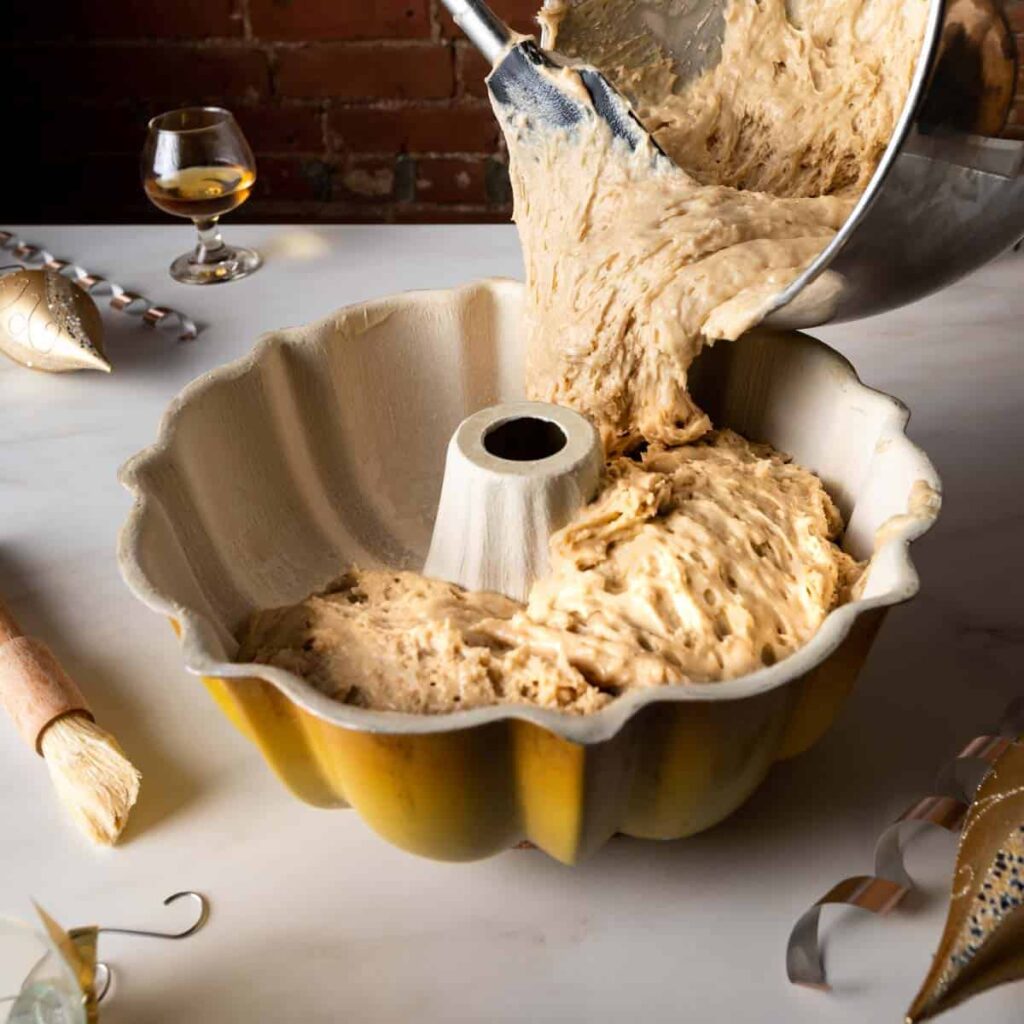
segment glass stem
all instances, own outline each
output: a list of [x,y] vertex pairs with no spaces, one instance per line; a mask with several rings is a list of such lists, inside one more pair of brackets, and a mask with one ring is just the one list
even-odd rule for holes
[[199,240],[195,253],[195,262],[202,264],[216,263],[226,259],[230,252],[224,242],[219,230],[218,217],[194,221],[199,235]]

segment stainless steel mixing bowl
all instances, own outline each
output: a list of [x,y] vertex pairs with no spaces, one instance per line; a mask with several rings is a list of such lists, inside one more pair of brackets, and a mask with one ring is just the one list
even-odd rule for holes
[[[1024,139],[1003,138],[1019,72],[1014,42],[1001,3],[996,0],[928,0],[930,8],[922,50],[907,100],[895,132],[870,183],[847,222],[820,256],[773,301],[766,323],[778,327],[807,327],[863,317],[917,300],[981,266],[1024,235]],[[616,0],[615,15],[623,39],[644,32],[672,54],[683,81],[719,60],[726,0]],[[558,39],[572,32],[572,18],[607,0],[576,0],[569,7]],[[790,8],[798,11],[800,0],[786,0]]]

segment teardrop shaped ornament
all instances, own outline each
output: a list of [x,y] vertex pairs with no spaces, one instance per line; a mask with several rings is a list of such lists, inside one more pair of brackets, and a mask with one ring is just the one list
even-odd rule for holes
[[93,299],[78,285],[49,268],[37,269],[20,269],[0,277],[0,351],[25,367],[50,372],[64,372],[87,369],[110,372],[111,366],[104,355],[102,343],[103,325],[100,313]]

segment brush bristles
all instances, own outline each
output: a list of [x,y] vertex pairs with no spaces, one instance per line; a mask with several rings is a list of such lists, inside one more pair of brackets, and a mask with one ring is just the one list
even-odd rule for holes
[[58,795],[84,832],[96,843],[110,845],[115,842],[126,824],[129,812],[137,799],[141,776],[124,755],[114,738],[84,715],[72,714],[57,720],[45,730],[41,743],[42,752]]

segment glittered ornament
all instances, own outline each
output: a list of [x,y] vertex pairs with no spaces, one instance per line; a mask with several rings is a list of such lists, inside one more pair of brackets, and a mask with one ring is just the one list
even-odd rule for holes
[[54,372],[92,369],[110,372],[111,368],[102,351],[102,319],[94,301],[84,290],[52,269],[19,269],[0,277],[0,350],[17,362],[30,368]]
[[109,965],[97,959],[98,939],[103,932],[159,939],[180,940],[197,933],[209,920],[210,908],[207,897],[191,890],[174,893],[163,901],[166,907],[188,897],[194,904],[198,914],[192,924],[182,930],[169,932],[132,928],[115,928],[93,925],[66,930],[36,904],[35,908],[42,927],[42,931],[12,919],[0,917],[0,985],[0,1018],[13,1024],[98,1024],[100,1006],[111,987],[114,972]]
[[[67,931],[36,904],[35,908],[45,929],[46,935],[63,964],[77,982],[77,991],[73,995],[57,987],[43,985],[40,993],[38,984],[31,986],[19,996],[19,1001],[25,1002],[26,1020],[48,1020],[40,1011],[40,1005],[63,1009],[61,1001],[69,998],[72,1007],[78,1002],[83,1008],[86,1021],[92,1024],[98,1020],[98,1005],[101,994],[96,990],[98,927],[89,926]],[[18,1019],[16,1004],[12,1017]],[[53,1020],[64,1019],[54,1015]]]
[[979,788],[967,816],[960,841],[950,907],[942,939],[929,974],[906,1016],[910,1024],[928,1019],[991,987],[1024,978],[1024,743],[1012,743],[997,760]]

